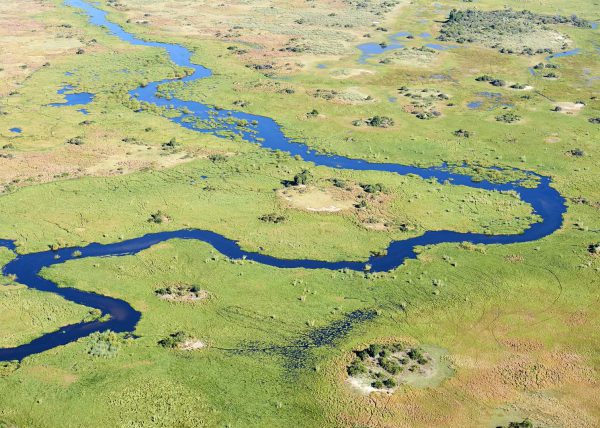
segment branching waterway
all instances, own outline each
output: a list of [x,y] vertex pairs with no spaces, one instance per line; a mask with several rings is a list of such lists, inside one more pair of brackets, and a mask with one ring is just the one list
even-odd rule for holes
[[[493,235],[447,231],[429,231],[415,238],[391,242],[385,255],[371,257],[364,262],[352,261],[333,262],[307,259],[285,259],[259,253],[244,251],[237,242],[212,231],[192,229],[155,233],[132,239],[109,244],[92,243],[86,246],[19,255],[4,267],[3,274],[16,276],[19,283],[41,291],[55,293],[70,301],[100,310],[108,319],[69,325],[18,347],[0,349],[0,361],[17,360],[69,343],[97,331],[133,332],[141,316],[128,302],[73,288],[61,287],[39,275],[42,269],[76,258],[122,256],[135,254],[161,242],[172,239],[185,239],[206,242],[230,259],[244,259],[278,268],[324,269],[336,270],[343,269],[376,272],[388,271],[398,267],[408,258],[416,258],[415,247],[444,243],[470,242],[476,244],[509,244],[535,241],[547,236],[560,228],[566,208],[564,198],[552,187],[550,178],[530,172],[526,173],[539,181],[536,188],[523,186],[521,182],[497,183],[489,181],[473,181],[470,176],[453,172],[445,166],[424,168],[391,163],[374,163],[363,160],[319,153],[306,145],[287,138],[277,123],[272,118],[235,111],[217,109],[212,106],[158,94],[160,85],[172,82],[187,82],[210,77],[211,70],[191,62],[192,52],[183,46],[142,40],[127,32],[107,19],[107,13],[82,0],[65,0],[65,4],[83,10],[92,24],[103,27],[111,34],[130,44],[165,49],[171,60],[178,66],[193,69],[193,73],[182,78],[157,81],[131,91],[130,95],[139,101],[167,108],[173,106],[183,113],[167,119],[191,130],[222,136],[226,133],[235,133],[245,140],[267,149],[283,151],[317,165],[338,169],[387,172],[402,175],[413,174],[427,179],[494,191],[516,191],[523,201],[531,205],[541,221],[533,224],[521,234]],[[14,242],[0,240],[0,244],[14,250]],[[220,124],[207,129],[201,126],[202,121]],[[235,121],[243,121],[248,124],[243,128],[236,126]]]

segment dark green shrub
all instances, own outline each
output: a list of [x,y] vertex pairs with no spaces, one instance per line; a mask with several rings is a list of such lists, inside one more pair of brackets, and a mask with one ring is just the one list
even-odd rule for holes
[[496,116],[496,120],[500,122],[508,123],[512,123],[517,122],[521,120],[521,117],[512,112],[509,112],[498,116]]
[[371,386],[374,388],[378,389],[382,389],[384,387],[384,383],[380,380],[376,380],[372,382]]
[[347,368],[347,371],[348,375],[352,376],[356,376],[367,372],[367,368],[361,360],[357,359],[358,360],[354,360]]
[[172,334],[167,337],[162,339],[158,341],[158,345],[167,348],[176,348],[183,343],[192,338],[190,335],[182,331],[177,332]]
[[394,125],[394,123],[393,119],[389,117],[376,115],[366,120],[366,124],[373,127],[377,127],[386,128]]
[[388,378],[383,381],[383,384],[386,388],[390,389],[395,387],[396,385],[397,387],[397,382],[392,378]]
[[285,216],[274,213],[269,213],[271,214],[266,214],[259,217],[260,220],[267,223],[272,223],[276,224],[284,222],[287,218]]
[[367,352],[369,356],[374,358],[378,357],[380,353],[382,350],[382,346],[378,344],[372,344],[367,348]]

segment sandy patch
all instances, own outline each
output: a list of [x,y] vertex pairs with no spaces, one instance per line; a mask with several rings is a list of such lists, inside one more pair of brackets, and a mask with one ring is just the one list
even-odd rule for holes
[[200,301],[208,299],[211,295],[206,291],[202,290],[198,292],[190,292],[184,295],[170,294],[159,295],[159,299],[173,302],[193,302]]
[[365,75],[371,75],[375,74],[374,71],[369,70],[365,69],[339,69],[332,72],[331,76],[335,79],[346,79],[358,76]]
[[366,395],[370,394],[374,392],[387,392],[391,394],[392,390],[382,389],[378,389],[373,387],[367,382],[362,379],[349,376],[346,381],[352,388],[356,390],[362,394]]
[[206,343],[202,341],[194,339],[189,339],[182,343],[178,346],[178,349],[188,351],[193,351],[203,349],[207,347]]
[[321,189],[310,186],[296,186],[282,189],[278,192],[278,196],[289,204],[293,208],[316,212],[337,212],[352,209],[356,202],[352,193],[337,188]]
[[560,113],[567,114],[571,115],[576,114],[580,111],[585,107],[585,105],[580,103],[566,102],[558,102],[554,104],[555,106],[560,108]]

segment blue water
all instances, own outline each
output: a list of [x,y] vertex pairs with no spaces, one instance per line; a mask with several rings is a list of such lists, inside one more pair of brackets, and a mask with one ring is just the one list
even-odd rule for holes
[[384,47],[380,46],[380,44],[372,42],[359,45],[358,48],[362,53],[358,61],[359,63],[364,64],[369,59],[374,56],[393,50],[402,48],[403,45],[392,40],[388,45]]
[[536,72],[534,68],[533,67],[529,67],[528,70],[531,75],[534,76],[536,75]]
[[398,39],[407,37],[412,36],[410,32],[401,31],[392,34],[388,36],[388,45],[384,47],[380,46],[380,44],[372,42],[359,45],[358,48],[362,53],[358,61],[359,63],[364,64],[370,58],[374,56],[379,55],[385,52],[397,49],[403,48],[405,46],[397,41]]
[[576,55],[582,52],[580,48],[575,48],[577,49],[574,49],[558,53],[550,55],[545,58],[548,61],[553,60],[551,59],[558,58],[572,56]]
[[15,133],[21,133],[22,131],[22,129],[17,127],[12,127],[14,128],[10,128],[9,131]]
[[[98,309],[105,315],[111,315],[108,321],[83,322],[63,327],[58,332],[50,333],[19,347],[0,349],[0,361],[16,360],[66,344],[98,331],[134,332],[141,314],[125,301],[71,288],[60,288],[54,283],[39,276],[41,269],[75,259],[74,252],[78,251],[82,254],[77,258],[133,255],[168,239],[182,239],[206,242],[231,259],[246,259],[277,268],[327,269],[332,270],[347,269],[357,271],[383,272],[398,268],[407,258],[416,258],[415,247],[442,243],[509,244],[534,241],[546,237],[561,227],[566,208],[564,198],[552,187],[550,178],[532,173],[527,173],[539,179],[537,188],[525,188],[516,182],[498,184],[483,180],[475,182],[469,176],[451,172],[445,165],[427,168],[390,163],[376,163],[334,155],[321,154],[303,144],[291,140],[284,135],[279,125],[271,118],[228,110],[219,110],[209,105],[173,98],[168,100],[155,96],[158,86],[175,80],[165,79],[131,91],[131,97],[161,106],[173,105],[177,108],[186,108],[190,113],[167,119],[194,131],[208,133],[220,137],[219,132],[224,130],[235,132],[249,142],[261,145],[265,149],[280,150],[318,165],[338,169],[348,169],[364,171],[381,171],[403,175],[412,174],[428,179],[476,188],[500,191],[516,191],[524,202],[529,203],[543,221],[532,224],[523,234],[493,235],[447,231],[429,231],[418,237],[390,243],[384,256],[371,256],[365,261],[327,261],[304,259],[286,259],[242,250],[237,242],[211,231],[192,229],[154,233],[125,241],[109,244],[94,243],[81,247],[19,255],[3,268],[4,275],[16,274],[19,282],[35,289],[54,293],[76,303]],[[105,27],[112,34],[134,45],[158,47],[165,49],[172,61],[180,66],[194,68],[194,73],[179,80],[183,83],[211,76],[211,70],[191,62],[192,53],[183,46],[140,40],[106,19],[106,13],[80,0],[64,0],[67,5],[84,9],[93,24]],[[210,118],[223,124],[217,129],[198,129],[184,119],[191,116],[203,119]],[[249,131],[224,121],[232,117],[258,123]],[[11,249],[15,248],[14,242],[3,240],[0,244]]]
[[328,68],[327,67],[327,65],[325,64],[319,63],[321,64],[317,64],[317,68],[322,69]]
[[411,36],[411,34],[410,32],[400,31],[402,32],[397,32],[389,36],[389,39],[392,40],[396,40],[400,38],[405,38]]
[[71,93],[75,88],[70,85],[66,85],[61,89],[56,92],[65,97],[65,102],[59,103],[52,103],[48,106],[57,107],[71,106],[82,105],[86,105],[92,102],[95,95],[90,93],[85,92],[75,93]]
[[83,108],[82,109],[78,109],[77,111],[83,113],[81,114],[88,115],[89,113],[89,111],[87,109]]
[[[404,47],[404,45],[398,42],[398,39],[411,36],[411,32],[397,32],[388,36],[388,44],[384,47],[380,46],[380,44],[372,42],[362,44],[357,46],[362,53],[358,61],[359,63],[363,64],[372,57],[389,51],[399,49]],[[434,50],[443,51],[456,48],[459,46],[436,44],[438,43],[429,43],[424,45]],[[417,35],[425,40],[426,39],[431,37],[430,33],[425,32]]]
[[445,45],[434,43],[427,43],[429,44],[425,44],[425,46],[431,49],[437,50],[439,51],[443,51],[457,48],[457,46],[449,45]]
[[501,93],[484,91],[483,92],[479,92],[478,95],[488,98],[499,98],[503,95]]
[[467,107],[470,109],[476,109],[480,107],[483,103],[482,101],[472,101],[467,104]]

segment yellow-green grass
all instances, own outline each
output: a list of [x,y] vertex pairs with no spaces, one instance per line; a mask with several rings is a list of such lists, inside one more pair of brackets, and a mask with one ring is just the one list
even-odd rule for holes
[[[348,213],[333,214],[310,212],[286,207],[275,191],[283,187],[282,180],[289,180],[302,169],[302,164],[288,157],[268,156],[262,151],[251,155],[229,158],[225,161],[198,160],[168,170],[142,172],[125,176],[69,180],[18,189],[0,199],[4,220],[0,226],[0,236],[16,240],[20,253],[44,250],[53,245],[72,246],[90,242],[111,242],[139,236],[145,233],[186,228],[208,229],[239,241],[244,248],[286,258],[313,258],[325,260],[365,260],[372,251],[382,251],[392,239],[405,239],[428,230],[450,230],[492,233],[519,233],[536,219],[531,213],[531,207],[521,202],[515,194],[484,191],[466,187],[432,183],[410,176],[401,177],[382,173],[335,171],[325,168],[312,168],[315,183],[326,188],[331,186],[329,179],[338,178],[357,183],[384,183],[390,201],[381,208],[388,212],[393,226],[386,231],[372,232],[359,222],[355,210]],[[273,212],[282,212],[289,218],[283,224],[269,224],[258,218]],[[161,224],[150,222],[150,215],[159,210],[165,212],[171,219]],[[401,232],[401,224],[408,224],[413,231]]]

